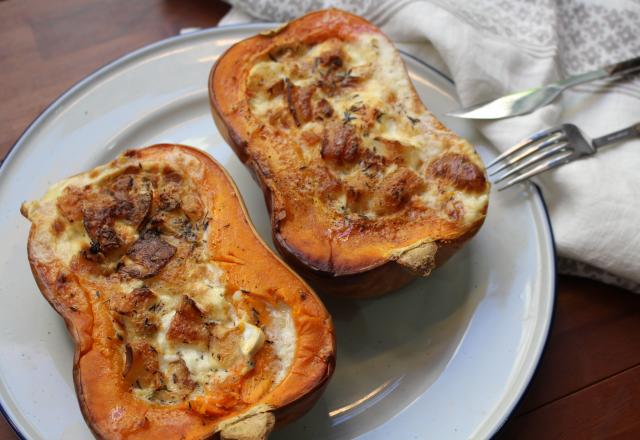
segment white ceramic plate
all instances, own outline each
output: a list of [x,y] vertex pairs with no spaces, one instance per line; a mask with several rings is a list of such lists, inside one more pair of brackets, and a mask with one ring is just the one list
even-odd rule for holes
[[[492,195],[488,217],[479,234],[449,262],[428,279],[418,281],[396,294],[381,299],[357,302],[332,299],[326,301],[336,325],[338,345],[337,369],[323,397],[308,415],[273,435],[273,439],[422,438],[487,438],[500,427],[528,384],[544,345],[553,308],[555,274],[552,236],[542,198],[532,185]],[[78,408],[72,380],[72,345],[62,321],[39,293],[27,264],[26,245],[29,224],[18,212],[21,201],[40,197],[51,183],[110,160],[125,149],[162,142],[187,143],[209,152],[231,173],[243,195],[256,228],[267,242],[272,243],[263,196],[247,171],[218,134],[209,114],[206,79],[213,63],[230,44],[265,29],[264,25],[212,29],[169,39],[134,52],[92,74],[63,95],[30,126],[8,156],[0,172],[0,280],[0,404],[20,435],[32,439],[82,439],[92,437]],[[426,105],[455,131],[474,142],[485,161],[494,153],[468,122],[443,118],[443,114],[457,106],[452,82],[424,62],[405,56],[410,75]]]

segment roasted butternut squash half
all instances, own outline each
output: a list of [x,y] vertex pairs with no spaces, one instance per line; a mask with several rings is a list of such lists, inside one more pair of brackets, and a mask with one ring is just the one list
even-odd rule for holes
[[334,334],[329,314],[311,289],[267,248],[254,231],[235,186],[223,168],[205,154],[188,146],[157,145],[127,152],[110,163],[54,184],[42,199],[23,204],[21,211],[32,223],[28,244],[29,263],[41,292],[63,318],[76,344],[74,377],[80,408],[96,437],[106,439],[265,439],[275,424],[286,423],[304,413],[320,395],[334,368]]
[[426,276],[480,229],[487,212],[489,187],[482,162],[471,144],[444,127],[421,103],[396,49],[382,32],[364,19],[333,9],[306,15],[279,28],[236,43],[217,61],[211,72],[209,86],[212,113],[219,130],[244,163],[255,173],[270,210],[274,241],[281,255],[320,289],[341,295],[364,297],[380,295],[397,288],[418,276]]

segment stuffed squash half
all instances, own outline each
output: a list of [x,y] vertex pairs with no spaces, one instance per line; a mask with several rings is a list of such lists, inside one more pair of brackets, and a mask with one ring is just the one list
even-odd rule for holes
[[217,62],[211,72],[209,86],[212,113],[219,130],[244,163],[254,171],[270,209],[274,241],[285,259],[322,290],[342,295],[363,297],[380,295],[401,286],[417,276],[426,276],[480,229],[487,211],[489,186],[482,163],[472,145],[443,126],[421,103],[397,50],[382,32],[364,19],[333,9],[308,14],[279,28],[242,41],[229,49]]
[[285,423],[305,412],[319,396],[334,368],[334,336],[330,316],[312,290],[271,252],[256,235],[235,186],[222,167],[205,154],[187,146],[157,145],[127,152],[110,163],[53,185],[42,199],[24,204],[21,211],[32,223],[28,244],[29,261],[40,291],[64,319],[76,345],[74,375],[77,394],[84,417],[98,438],[111,439],[264,439],[276,423]]

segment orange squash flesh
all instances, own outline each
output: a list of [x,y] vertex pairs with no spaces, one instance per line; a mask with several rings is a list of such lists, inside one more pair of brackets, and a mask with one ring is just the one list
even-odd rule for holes
[[[358,16],[332,9],[308,14],[277,29],[257,35],[233,45],[215,64],[210,74],[209,87],[212,114],[217,127],[239,158],[254,172],[270,211],[274,243],[285,259],[320,290],[351,297],[372,297],[392,291],[419,276],[426,276],[480,229],[486,214],[489,187],[482,162],[471,145],[444,127],[422,104],[397,53],[382,31]],[[386,81],[380,72],[390,67],[395,81]],[[405,138],[394,138],[395,125],[410,135]],[[362,61],[373,45],[376,54]],[[376,56],[388,58],[376,65]]]
[[[129,339],[129,328],[116,321],[136,316],[119,314],[122,283],[141,281],[126,268],[137,257],[128,243],[127,257],[115,255],[122,260],[108,276],[101,272],[116,250],[108,250],[104,240],[99,254],[94,253],[96,242],[67,259],[59,254],[65,232],[60,211],[61,203],[43,199],[23,205],[21,211],[32,223],[28,245],[29,262],[36,281],[43,295],[63,318],[75,343],[74,377],[79,403],[88,424],[97,438],[114,439],[158,438],[175,439],[233,438],[238,429],[251,438],[265,438],[274,423],[280,425],[297,418],[310,408],[320,395],[333,371],[335,363],[335,342],[330,316],[313,291],[269,250],[254,230],[237,189],[224,169],[207,155],[191,147],[163,144],[127,152],[103,168],[80,175],[87,182],[102,173],[141,175],[147,180],[164,182],[169,171],[190,182],[203,204],[206,219],[185,229],[189,235],[195,229],[201,242],[190,245],[203,247],[211,262],[221,269],[220,280],[225,289],[224,297],[235,304],[236,313],[255,316],[256,324],[265,329],[270,325],[268,310],[278,307],[288,310],[295,330],[295,345],[290,366],[278,383],[274,385],[275,372],[269,369],[276,355],[272,344],[265,343],[250,357],[251,366],[240,370],[239,376],[204,384],[202,393],[195,391],[182,400],[173,395],[168,401],[143,399],[132,392],[150,373],[148,365],[136,363],[141,339]],[[180,262],[182,247],[178,246],[167,264],[157,270],[158,252],[171,247],[165,243],[165,248],[156,247],[150,263],[156,273],[142,277],[146,288],[167,285],[176,287],[176,295],[190,294],[179,290],[181,277],[193,267],[191,257],[185,257],[186,266]],[[136,243],[144,241],[143,228],[150,229],[156,207],[152,207],[140,227]],[[160,322],[145,319],[141,329],[157,334]],[[191,323],[175,326],[177,332],[187,339]],[[224,344],[225,336],[211,336],[211,344]],[[207,322],[204,327],[210,331],[221,325]],[[180,209],[186,210],[186,199],[181,199]],[[127,377],[139,373],[135,384]],[[152,232],[149,241],[157,240],[157,232]],[[154,191],[152,206],[158,203],[158,197]],[[156,387],[152,393],[163,392],[162,387]],[[191,378],[184,381],[194,389]],[[170,322],[173,329],[177,311]],[[150,353],[160,349],[156,343]],[[105,262],[97,264],[88,257]],[[88,229],[85,210],[84,226]],[[171,381],[168,373],[164,380]]]

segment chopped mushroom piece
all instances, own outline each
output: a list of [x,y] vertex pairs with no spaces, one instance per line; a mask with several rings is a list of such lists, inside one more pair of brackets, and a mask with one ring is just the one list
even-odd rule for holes
[[137,176],[135,177],[129,174],[118,176],[112,185],[112,189],[115,201],[114,213],[116,217],[125,219],[134,226],[139,227],[145,220],[151,208],[152,194],[151,183],[147,180]]
[[205,345],[209,344],[210,333],[203,313],[197,306],[193,299],[186,295],[183,295],[181,302],[171,322],[167,335],[167,339],[174,342],[183,343],[199,343]]
[[162,239],[155,231],[147,231],[130,247],[126,254],[130,261],[126,263],[120,268],[120,272],[132,277],[142,279],[151,277],[157,274],[166,265],[176,252],[176,248]]
[[115,218],[115,200],[110,195],[100,192],[91,194],[83,200],[82,206],[83,220],[85,229],[93,244],[91,252],[95,254],[118,248],[122,245],[122,241],[118,236],[114,228]]
[[355,161],[358,157],[360,145],[360,139],[352,125],[339,124],[333,123],[325,127],[322,142],[321,153],[321,157],[326,160],[330,160],[338,164],[351,163]]
[[303,87],[299,87],[295,85],[288,80],[285,81],[288,107],[291,114],[294,120],[295,125],[299,126],[309,121],[313,118],[313,109],[311,101],[313,95],[315,91],[315,87],[311,86]]
[[179,359],[178,361],[171,362],[167,368],[168,385],[169,389],[183,397],[189,394],[195,389],[196,385],[191,378],[189,371],[183,359]]
[[317,117],[321,119],[326,119],[332,116],[334,112],[333,113],[333,109],[331,105],[326,99],[322,98],[316,105],[316,111],[318,116]]
[[158,300],[158,296],[145,286],[134,290],[128,293],[120,293],[112,296],[109,303],[111,310],[123,316],[133,329],[139,335],[150,335],[155,333],[158,329],[159,319],[155,310]]
[[453,153],[448,153],[432,161],[429,165],[427,171],[428,174],[442,181],[453,185],[456,189],[476,193],[482,192],[486,189],[487,183],[483,173],[477,165],[461,154]]
[[131,385],[135,387],[157,389],[162,385],[162,374],[159,367],[158,353],[154,347],[146,342],[137,341],[125,345],[125,367],[123,372],[123,376],[128,379]]

